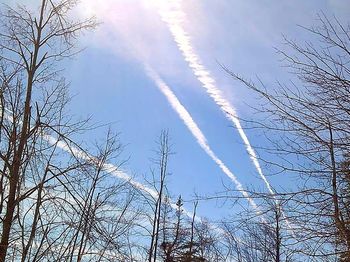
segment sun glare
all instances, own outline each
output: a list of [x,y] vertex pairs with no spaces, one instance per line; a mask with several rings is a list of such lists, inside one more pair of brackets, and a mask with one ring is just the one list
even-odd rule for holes
[[[105,17],[111,15],[112,11],[115,9],[116,12],[122,12],[123,8],[129,6],[131,2],[124,0],[105,0],[101,1],[95,0],[81,0],[79,6],[79,13],[83,16],[90,16]],[[163,8],[167,6],[172,3],[170,1],[154,0],[140,0],[139,3],[146,7],[154,8],[156,11]],[[172,2],[177,2],[176,0]]]
[[[99,15],[99,11],[101,8],[102,7],[100,2],[99,1],[89,0],[81,0],[79,4],[79,12],[81,16],[86,17],[93,16],[97,16]],[[108,1],[104,1],[104,3],[110,2]]]

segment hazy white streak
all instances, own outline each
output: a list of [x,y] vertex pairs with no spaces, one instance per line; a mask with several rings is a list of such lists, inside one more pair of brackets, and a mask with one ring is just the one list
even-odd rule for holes
[[[125,172],[118,170],[118,167],[114,165],[109,163],[105,163],[102,167],[104,171],[125,181],[126,181],[136,188],[145,192],[155,198],[159,195],[158,194],[155,190],[151,189],[140,183],[134,180],[128,175]],[[43,135],[43,138],[51,144],[55,145],[62,150],[67,152],[75,157],[79,159],[90,161],[94,161],[98,162],[98,160],[94,157],[90,155],[82,150],[78,149],[78,148],[68,144],[66,141],[59,140],[56,138],[52,136],[48,135]]]
[[[55,145],[62,150],[79,159],[88,161],[92,161],[98,163],[97,159],[86,152],[70,144],[66,141],[58,139],[51,135],[46,134],[42,134],[43,139],[50,143],[50,144]],[[158,198],[158,192],[146,186],[141,183],[134,180],[129,175],[122,171],[116,166],[110,163],[106,163],[101,167],[104,171],[129,183],[135,188],[144,192],[148,194],[154,198]],[[5,109],[6,112],[4,116],[8,121],[12,122],[13,118],[11,117],[12,113],[9,109]],[[168,198],[170,206],[175,210],[179,209],[172,200]],[[194,215],[182,207],[183,212],[190,218]],[[199,220],[199,218],[196,219]]]
[[[140,190],[149,194],[154,198],[158,198],[158,192],[146,186],[141,183],[134,180],[129,175],[122,171],[118,170],[118,167],[114,165],[109,163],[105,163],[102,167],[104,171],[125,181],[129,183],[134,187]],[[57,145],[59,148],[80,159],[90,161],[94,161],[98,162],[98,160],[92,156],[85,152],[73,146],[67,144],[67,142],[60,140],[58,140],[52,136],[48,135],[44,135],[43,138],[53,145]],[[174,202],[169,199],[169,204],[174,210],[179,209]],[[184,208],[182,208],[183,212],[189,217],[192,218],[192,213],[188,211]]]
[[258,173],[263,180],[271,194],[275,193],[262,171],[256,154],[248,138],[243,129],[239,120],[235,109],[216,86],[216,83],[210,72],[206,69],[192,46],[190,38],[182,26],[183,17],[185,17],[185,14],[182,10],[180,1],[169,1],[165,3],[158,2],[159,9],[162,20],[167,24],[172,35],[179,49],[182,53],[184,58],[188,63],[194,74],[221,110],[230,121],[232,121],[245,145],[247,151]]

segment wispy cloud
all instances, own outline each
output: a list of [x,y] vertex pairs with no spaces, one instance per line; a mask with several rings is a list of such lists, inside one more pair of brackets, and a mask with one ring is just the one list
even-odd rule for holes
[[193,47],[189,36],[182,26],[183,21],[185,17],[185,14],[182,10],[181,1],[177,1],[175,0],[157,4],[159,12],[163,20],[167,25],[180,51],[195,75],[210,96],[220,108],[225,115],[235,126],[244,144],[252,162],[263,181],[271,194],[275,193],[262,170],[256,153],[251,144],[241,124],[235,109],[224,96],[220,89],[217,88],[215,79],[211,74],[208,69],[206,69]]
[[195,138],[197,142],[200,146],[205,152],[233,182],[235,184],[236,188],[248,201],[253,208],[258,212],[260,212],[255,202],[244,189],[242,185],[234,174],[230,170],[217,156],[212,150],[209,145],[206,138],[201,130],[193,119],[190,114],[175,95],[170,88],[150,66],[145,65],[145,69],[148,75],[155,83],[159,89],[164,95],[167,99],[170,104]]

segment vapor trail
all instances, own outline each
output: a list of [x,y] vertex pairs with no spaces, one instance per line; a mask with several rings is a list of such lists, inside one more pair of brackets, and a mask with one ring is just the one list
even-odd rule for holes
[[[56,146],[62,150],[66,152],[72,156],[78,159],[99,163],[98,159],[81,149],[65,140],[60,139],[48,134],[41,134],[42,138],[51,144]],[[119,170],[119,168],[115,165],[110,163],[106,163],[101,167],[105,172],[118,178],[125,181],[130,184],[135,188],[148,194],[154,198],[158,198],[158,192],[133,179],[132,177],[123,171]],[[4,116],[8,121],[13,122],[12,112],[5,108],[5,112]],[[178,206],[172,200],[168,198],[169,204],[174,210],[178,210]],[[184,208],[182,208],[183,213],[190,218],[192,218],[193,214]],[[200,221],[200,218],[196,216],[196,220]]]
[[211,75],[210,71],[206,69],[193,47],[189,36],[182,26],[183,18],[186,16],[181,7],[181,1],[175,0],[173,1],[166,1],[166,3],[158,1],[159,12],[162,19],[167,25],[180,51],[195,75],[210,96],[220,108],[225,115],[235,126],[244,144],[252,162],[261,178],[262,178],[268,189],[271,194],[275,193],[267,179],[263,173],[255,151],[251,145],[249,140],[242,127],[235,109],[216,86],[216,81]]
[[195,138],[197,142],[200,146],[206,153],[219,167],[235,184],[236,188],[257,212],[259,212],[259,208],[257,206],[255,202],[244,189],[242,185],[237,178],[229,169],[216,155],[212,150],[209,145],[206,138],[190,114],[186,109],[181,103],[176,96],[169,87],[159,76],[154,70],[147,65],[145,65],[145,69],[148,75],[155,83],[159,89],[165,96],[172,107],[176,112],[190,131]]
[[[135,188],[144,192],[147,193],[154,198],[158,198],[158,192],[131,178],[131,176],[120,170],[118,170],[118,167],[110,163],[106,163],[101,167],[105,172],[110,174],[129,183]],[[60,140],[50,135],[43,135],[43,138],[51,144],[56,146],[62,150],[67,152],[73,156],[80,159],[90,161],[98,162],[98,160],[94,157],[82,150],[72,145],[70,145],[65,141]],[[168,198],[170,206],[175,210],[179,207],[170,199]],[[192,218],[192,213],[188,211],[184,208],[182,208],[183,213],[190,218]],[[199,220],[199,218],[196,219]]]
[[[43,135],[42,137],[51,144],[56,146],[62,150],[79,159],[83,160],[92,161],[97,163],[98,161],[97,159],[86,152],[72,145],[69,145],[67,141],[60,140],[50,135]],[[118,170],[118,167],[114,165],[109,163],[105,163],[102,167],[104,171],[125,181],[126,181],[136,188],[143,191],[147,193],[153,197],[157,197],[158,193],[154,190],[149,188],[142,184],[132,179],[129,175],[122,171]]]

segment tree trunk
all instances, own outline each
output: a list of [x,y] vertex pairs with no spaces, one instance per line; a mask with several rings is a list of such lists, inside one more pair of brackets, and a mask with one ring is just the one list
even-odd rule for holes
[[0,262],[5,262],[8,247],[9,243],[9,238],[13,220],[14,216],[14,212],[17,204],[16,197],[19,187],[20,176],[23,154],[26,144],[28,137],[28,131],[30,122],[31,106],[31,101],[33,84],[35,72],[37,68],[37,60],[39,52],[41,37],[43,18],[46,0],[42,0],[39,23],[37,27],[37,35],[36,40],[34,44],[34,51],[31,63],[28,69],[27,85],[23,119],[18,148],[15,152],[13,160],[12,169],[10,172],[10,185],[9,194],[5,217],[3,224],[2,231],[0,246]]

